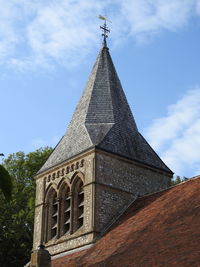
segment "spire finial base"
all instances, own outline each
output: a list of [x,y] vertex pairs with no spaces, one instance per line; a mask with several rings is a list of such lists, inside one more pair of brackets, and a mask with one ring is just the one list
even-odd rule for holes
[[102,43],[102,45],[103,47],[107,48],[107,44],[105,36]]

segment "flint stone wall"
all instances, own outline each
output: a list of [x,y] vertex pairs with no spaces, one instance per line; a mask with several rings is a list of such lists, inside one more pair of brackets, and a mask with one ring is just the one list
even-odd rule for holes
[[96,155],[96,182],[95,209],[95,229],[97,232],[101,232],[105,230],[105,228],[112,224],[115,219],[134,201],[137,196],[142,196],[151,193],[159,191],[169,187],[170,181],[170,174],[145,166],[137,164],[132,161],[126,160],[116,156],[106,153],[98,152]]
[[49,187],[52,186],[58,191],[59,184],[65,179],[70,184],[74,176],[77,172],[81,172],[84,177],[84,192],[85,198],[84,203],[84,225],[76,232],[72,234],[67,234],[59,238],[55,238],[47,242],[44,246],[49,250],[50,254],[55,255],[65,251],[91,243],[111,225],[127,208],[135,199],[138,195],[142,196],[151,193],[167,188],[169,186],[170,174],[134,162],[107,152],[96,150],[75,158],[37,176],[36,183],[36,204],[35,213],[34,236],[33,249],[35,250],[44,240],[44,220],[45,194]]

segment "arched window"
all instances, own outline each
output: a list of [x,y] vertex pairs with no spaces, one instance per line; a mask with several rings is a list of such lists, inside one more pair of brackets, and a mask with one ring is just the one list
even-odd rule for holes
[[46,242],[57,236],[58,226],[58,207],[57,194],[54,188],[53,187],[49,189],[49,190],[46,197],[46,201],[45,220],[45,229],[46,234],[45,238]]
[[74,181],[72,188],[73,188],[73,193],[72,191],[73,197],[73,232],[77,231],[77,230],[83,226],[84,220],[84,216],[83,218],[84,212],[84,197],[83,182],[80,177],[77,176]]
[[71,196],[69,186],[65,183],[64,182],[60,189],[59,195],[60,205],[59,220],[60,218],[59,227],[59,235],[61,236],[65,234],[70,232],[71,220]]

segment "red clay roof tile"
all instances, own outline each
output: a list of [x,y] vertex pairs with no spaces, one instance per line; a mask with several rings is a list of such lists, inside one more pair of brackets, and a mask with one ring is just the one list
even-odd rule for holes
[[98,240],[94,246],[86,250],[69,255],[53,260],[52,267],[92,266],[121,267],[119,266],[148,267],[174,266],[181,267],[196,267],[200,266],[200,176],[161,192],[140,198],[129,209],[105,236]]

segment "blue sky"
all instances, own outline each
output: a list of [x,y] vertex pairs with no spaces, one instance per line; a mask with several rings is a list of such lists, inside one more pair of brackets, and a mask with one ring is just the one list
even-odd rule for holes
[[65,132],[73,112],[82,92],[101,45],[101,33],[98,27],[103,23],[98,18],[98,14],[107,15],[112,22],[108,26],[112,29],[108,41],[110,52],[140,131],[171,169],[177,174],[189,177],[200,174],[200,23],[200,0],[120,0],[107,1],[99,0],[58,0],[50,1],[16,0],[6,1],[0,0],[1,8],[0,31],[0,80],[1,114],[0,149],[6,156],[10,153],[21,151],[29,152],[46,145],[54,146]]

